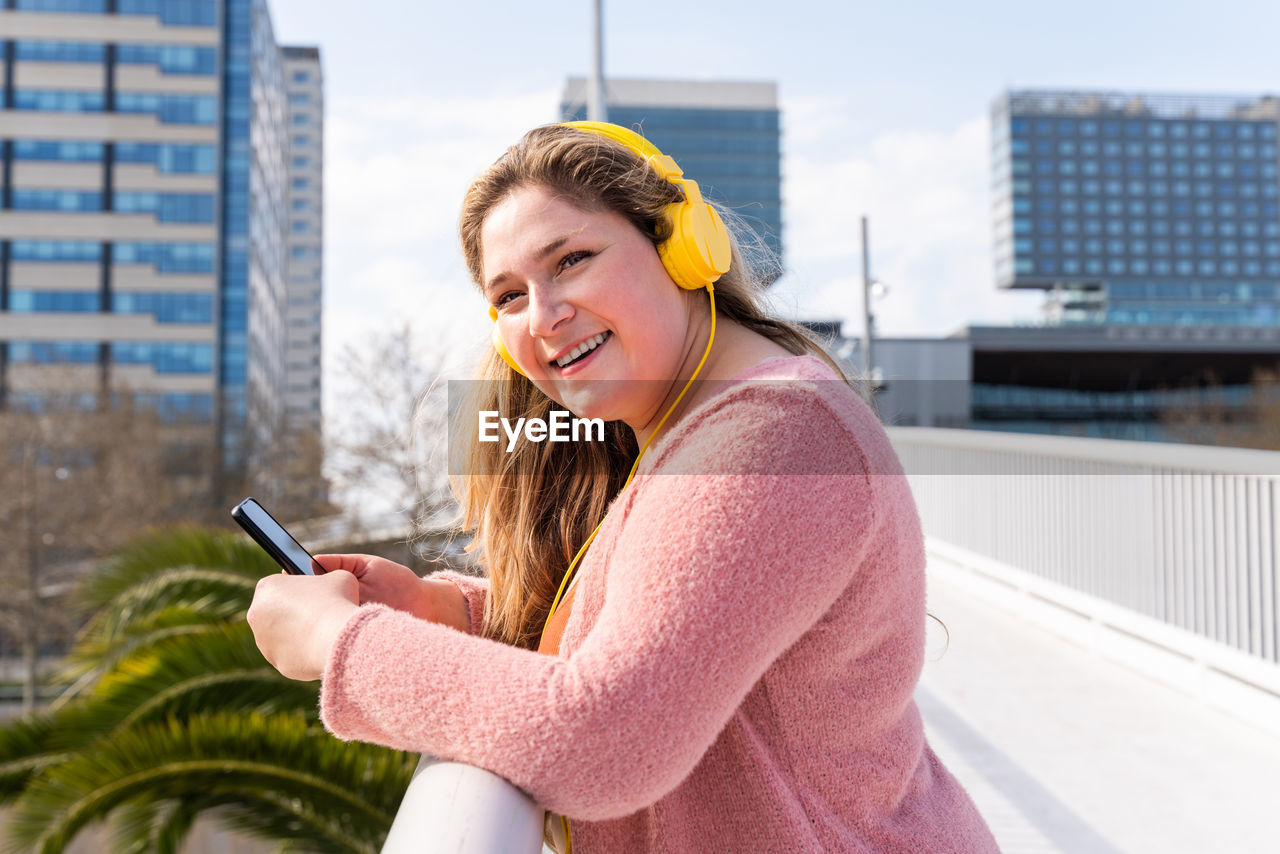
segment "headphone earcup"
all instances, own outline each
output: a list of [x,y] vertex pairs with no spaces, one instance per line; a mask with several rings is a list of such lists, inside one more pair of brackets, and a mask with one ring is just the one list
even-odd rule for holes
[[509,366],[517,373],[528,378],[524,372],[511,356],[501,336],[499,328],[495,323],[491,332],[491,341],[495,349],[504,362]]
[[668,273],[678,286],[687,289],[701,289],[713,283],[731,267],[731,245],[727,230],[715,209],[704,203],[694,189],[697,201],[677,203],[670,206],[667,214],[672,226],[672,235],[658,247],[658,252]]

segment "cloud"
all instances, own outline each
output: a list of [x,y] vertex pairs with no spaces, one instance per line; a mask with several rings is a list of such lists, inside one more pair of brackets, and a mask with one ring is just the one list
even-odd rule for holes
[[987,120],[979,116],[947,131],[887,131],[858,142],[855,127],[836,118],[853,110],[828,99],[812,99],[797,108],[798,117],[815,114],[831,136],[798,131],[791,140],[785,162],[786,257],[789,275],[779,286],[801,316],[845,319],[848,330],[861,333],[861,279],[860,216],[868,216],[873,277],[887,284],[888,294],[873,306],[879,333],[889,335],[943,335],[974,321],[1003,322],[1032,315],[1039,296],[1003,293],[996,290],[992,269],[988,182],[989,136]]
[[[328,105],[325,177],[325,364],[331,370],[347,346],[407,320],[435,345],[475,356],[466,343],[483,342],[489,324],[463,264],[455,227],[462,197],[472,179],[530,127],[553,120],[558,94],[549,90],[477,99],[449,97],[332,99]],[[454,367],[465,373],[460,356]]]

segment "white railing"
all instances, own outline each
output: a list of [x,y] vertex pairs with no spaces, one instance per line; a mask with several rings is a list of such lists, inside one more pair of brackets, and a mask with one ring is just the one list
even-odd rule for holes
[[[1252,685],[1273,699],[1280,696],[1280,584],[1280,452],[945,429],[902,427],[887,430],[909,478],[930,542],[949,545],[963,559],[979,556],[1030,576],[1016,581],[992,568],[986,575],[1022,598],[1014,605],[1052,603],[1036,617],[1049,622],[1068,612],[1144,647],[1159,647],[1193,663],[1197,671],[1228,674],[1231,684],[1205,693],[1237,703],[1240,684]],[[542,811],[514,786],[480,769],[424,759],[399,809],[383,854],[442,854],[463,851],[528,854],[541,850]],[[1268,704],[1264,717],[1274,717],[1274,706]]]
[[930,428],[889,428],[890,436],[911,482],[928,536],[1274,663],[1280,661],[1280,541],[1280,452]]
[[382,854],[537,854],[542,851],[544,812],[524,793],[501,777],[472,766],[440,761],[424,756],[415,771],[382,849]]

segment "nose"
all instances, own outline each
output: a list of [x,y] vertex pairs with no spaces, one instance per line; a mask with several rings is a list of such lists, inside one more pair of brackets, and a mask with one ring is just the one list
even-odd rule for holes
[[560,325],[572,317],[573,313],[572,305],[556,293],[556,288],[547,286],[540,283],[530,284],[528,295],[528,319],[530,335],[535,338],[544,338],[552,336]]

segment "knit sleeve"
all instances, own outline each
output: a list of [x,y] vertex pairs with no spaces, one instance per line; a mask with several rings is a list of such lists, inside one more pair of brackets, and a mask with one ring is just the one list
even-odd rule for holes
[[322,719],[339,737],[372,741],[484,767],[514,782],[544,806],[575,818],[600,820],[627,815],[661,798],[689,774],[765,670],[820,619],[860,569],[877,525],[871,477],[850,428],[814,395],[748,387],[699,412],[700,421],[663,445],[660,466],[631,485],[616,538],[592,545],[606,549],[607,569],[603,605],[591,630],[563,660],[449,630],[380,606],[364,607],[347,623],[328,661],[322,687]]
[[485,601],[489,590],[489,578],[446,570],[431,573],[430,578],[448,581],[458,587],[466,602],[470,621],[469,633],[474,634],[483,634]]

